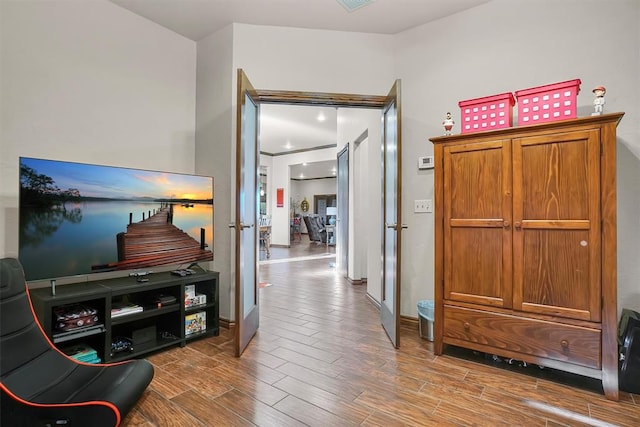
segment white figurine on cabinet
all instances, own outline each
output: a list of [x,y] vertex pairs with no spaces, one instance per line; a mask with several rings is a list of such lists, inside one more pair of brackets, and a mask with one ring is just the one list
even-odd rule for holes
[[446,112],[446,117],[442,124],[445,130],[445,135],[451,135],[453,126],[455,123],[450,112]]
[[606,92],[605,86],[597,86],[591,91],[595,94],[595,98],[593,102],[594,107],[595,111],[591,114],[594,116],[603,114],[603,110],[605,102],[604,96]]

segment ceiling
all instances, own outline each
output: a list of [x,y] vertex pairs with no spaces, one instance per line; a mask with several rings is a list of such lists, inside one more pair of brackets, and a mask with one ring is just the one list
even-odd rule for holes
[[[199,40],[233,23],[290,27],[385,34],[395,34],[416,26],[442,18],[476,6],[490,0],[376,0],[365,6],[350,12],[336,0],[109,0],[112,2],[195,41]],[[345,1],[354,4],[355,0]]]
[[[337,138],[337,108],[333,107],[273,104],[260,104],[260,150],[262,154],[280,155],[293,152],[306,151],[323,147],[336,146]],[[335,176],[336,160],[327,162],[316,162],[291,166],[290,175],[292,179],[311,179]]]
[[[233,23],[386,34],[395,34],[411,28],[485,3],[490,0],[372,0],[366,5],[350,12],[337,0],[109,0],[114,3],[192,40],[197,41]],[[337,110],[333,107],[263,104],[261,108],[260,144],[262,152],[274,155],[336,144],[337,120]],[[335,165],[335,161],[291,166],[291,178],[306,179],[331,176]],[[348,4],[357,4],[362,0],[341,0]],[[317,118],[322,111],[326,119],[320,122]]]

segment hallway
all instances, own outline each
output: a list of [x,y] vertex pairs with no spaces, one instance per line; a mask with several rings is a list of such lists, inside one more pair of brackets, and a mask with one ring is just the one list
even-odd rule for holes
[[277,262],[282,262],[282,260],[299,259],[307,259],[325,256],[335,256],[336,252],[336,245],[327,245],[323,243],[311,242],[307,234],[301,234],[300,240],[296,240],[292,242],[289,248],[283,247],[271,246],[270,251],[270,256],[268,259],[263,244],[260,248],[259,253],[260,264],[267,264]]

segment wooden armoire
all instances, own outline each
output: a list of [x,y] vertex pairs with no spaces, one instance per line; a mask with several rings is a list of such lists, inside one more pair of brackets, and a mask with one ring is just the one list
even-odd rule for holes
[[442,354],[445,345],[452,345],[600,379],[607,398],[618,400],[617,296],[616,250],[616,128],[624,113],[615,113],[491,131],[430,138],[434,145],[435,169],[435,302],[434,336],[435,354]]

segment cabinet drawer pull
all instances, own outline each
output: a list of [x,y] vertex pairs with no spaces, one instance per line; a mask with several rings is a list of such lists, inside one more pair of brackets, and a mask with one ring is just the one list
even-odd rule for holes
[[463,326],[465,330],[469,330],[470,328],[470,324],[468,322],[464,322]]
[[569,342],[566,340],[562,340],[561,342],[561,346],[566,349],[569,347]]
[[505,229],[509,229],[510,227],[510,223],[509,221],[505,221],[503,222],[503,226]]

